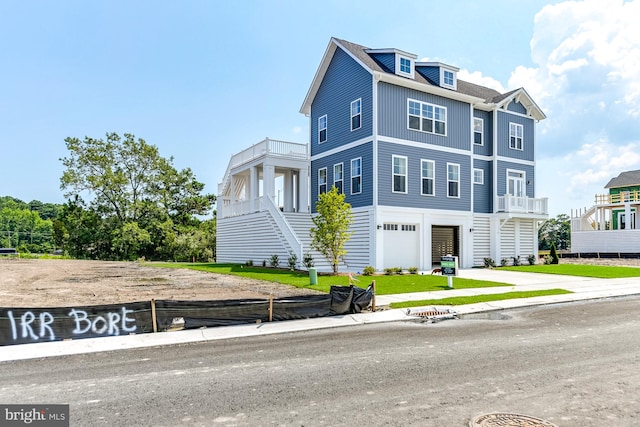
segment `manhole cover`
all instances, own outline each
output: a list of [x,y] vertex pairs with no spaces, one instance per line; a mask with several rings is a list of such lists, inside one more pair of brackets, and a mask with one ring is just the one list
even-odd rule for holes
[[476,417],[469,422],[469,427],[557,427],[556,425],[545,420],[530,416],[511,413],[492,413],[488,414],[482,415]]

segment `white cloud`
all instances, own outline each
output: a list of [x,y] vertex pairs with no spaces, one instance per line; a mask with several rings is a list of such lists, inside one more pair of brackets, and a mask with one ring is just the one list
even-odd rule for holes
[[591,205],[595,194],[605,193],[604,185],[622,171],[640,168],[640,33],[637,29],[637,19],[640,15],[640,0],[624,2],[620,0],[586,0],[565,2],[545,6],[534,18],[534,32],[530,45],[534,67],[519,66],[512,73],[508,83],[508,89],[524,87],[546,113],[548,118],[539,124],[537,143],[537,197],[550,197],[551,215],[568,212],[573,207]]
[[487,76],[483,76],[481,72],[477,71],[471,72],[465,69],[461,69],[458,73],[458,77],[462,80],[466,81],[494,89],[502,93],[506,92],[505,88],[502,85],[499,81]]
[[296,126],[292,129],[292,133],[296,134],[300,134],[302,131],[302,127],[300,126]]

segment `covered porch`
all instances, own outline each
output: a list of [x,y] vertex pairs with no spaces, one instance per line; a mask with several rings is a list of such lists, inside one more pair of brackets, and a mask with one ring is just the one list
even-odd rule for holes
[[309,159],[308,144],[303,144],[274,140],[267,138],[266,139],[233,156],[230,161],[222,181],[218,186],[218,195],[217,214],[218,218],[237,216],[260,211],[276,209],[282,212],[309,212]]

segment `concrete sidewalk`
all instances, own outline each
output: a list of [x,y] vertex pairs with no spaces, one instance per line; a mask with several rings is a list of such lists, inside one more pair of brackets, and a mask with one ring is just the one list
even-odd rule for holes
[[[100,338],[96,338],[17,345],[0,347],[0,362],[76,354],[117,350],[254,336],[375,323],[412,320],[417,318],[408,314],[406,309],[386,309],[380,311],[341,316],[234,326]],[[506,300],[451,307],[436,305],[439,310],[450,308],[460,315],[532,306],[634,295],[640,295],[640,278],[604,279],[517,272],[495,269],[467,269],[459,271],[460,277],[474,279],[507,283],[513,286],[467,289],[455,289],[455,278],[454,289],[438,291],[376,296],[376,305],[380,307],[388,306],[392,302],[412,301],[450,297],[560,288],[575,292],[570,294]],[[413,312],[421,309],[414,307]]]

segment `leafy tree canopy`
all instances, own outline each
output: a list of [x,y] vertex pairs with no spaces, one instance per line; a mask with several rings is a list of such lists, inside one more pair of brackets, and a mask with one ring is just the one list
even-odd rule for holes
[[314,226],[310,231],[312,239],[311,245],[317,250],[324,255],[331,265],[334,273],[338,273],[338,266],[339,262],[347,252],[344,248],[345,243],[350,239],[352,233],[349,230],[353,218],[351,205],[345,202],[345,195],[339,192],[335,185],[329,192],[319,195],[319,199],[316,205],[317,216],[313,217]]

